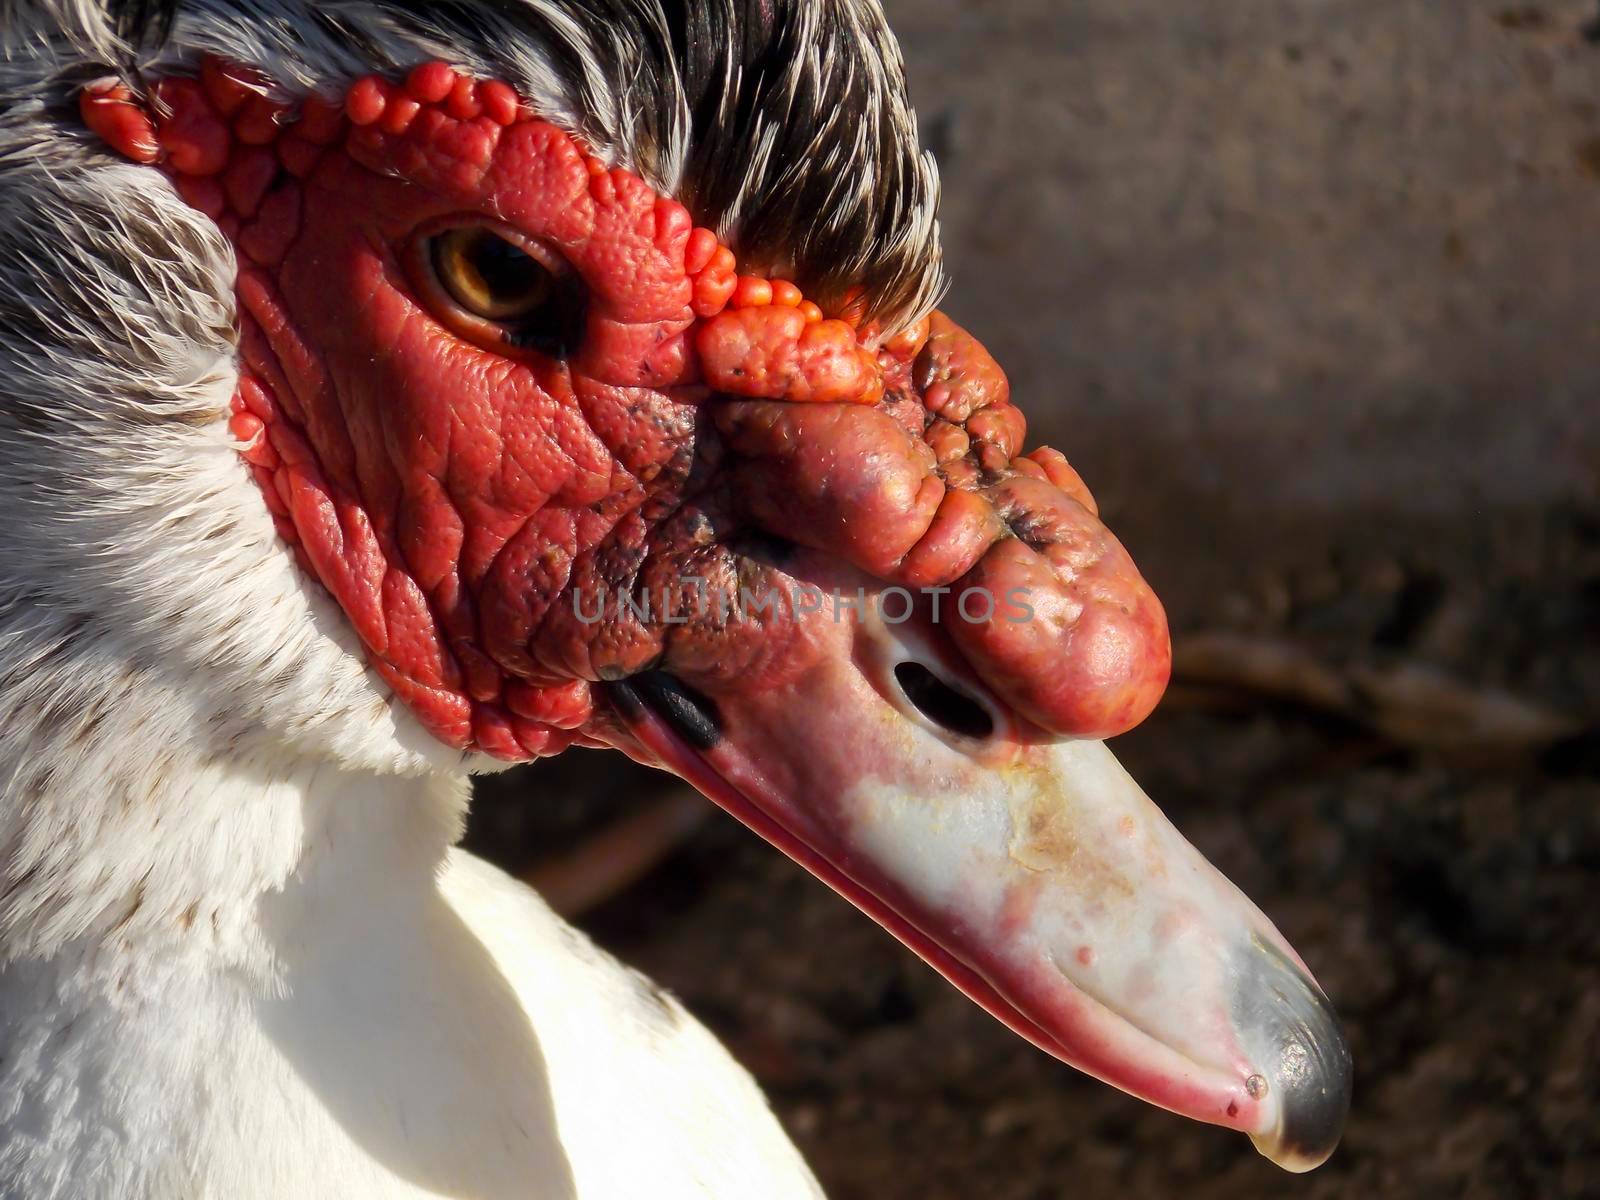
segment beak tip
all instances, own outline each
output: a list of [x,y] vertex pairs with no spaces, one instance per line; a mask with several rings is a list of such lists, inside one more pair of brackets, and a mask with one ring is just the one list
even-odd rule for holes
[[1257,969],[1254,1007],[1267,1089],[1275,1094],[1279,1119],[1272,1131],[1251,1135],[1258,1151],[1283,1169],[1295,1173],[1309,1172],[1329,1159],[1339,1143],[1351,1103],[1354,1064],[1340,1024],[1328,1000],[1317,985],[1273,945],[1257,941]]
[[1333,1154],[1341,1139],[1351,1104],[1353,1064],[1342,1035],[1335,1029],[1336,1049],[1335,1061],[1326,1064],[1326,1074],[1315,1087],[1306,1086],[1286,1099],[1282,1131],[1276,1150],[1279,1165],[1292,1172],[1308,1171],[1323,1164]]
[[1340,1077],[1328,1079],[1314,1088],[1308,1087],[1291,1093],[1283,1102],[1282,1118],[1278,1129],[1270,1134],[1253,1136],[1252,1141],[1259,1152],[1279,1167],[1292,1173],[1308,1172],[1322,1165],[1332,1156],[1341,1138],[1350,1103],[1349,1057],[1344,1058],[1345,1071]]
[[1350,1101],[1349,1076],[1316,1090],[1296,1093],[1285,1101],[1283,1116],[1280,1128],[1270,1135],[1253,1135],[1252,1140],[1258,1152],[1279,1167],[1291,1173],[1305,1173],[1319,1167],[1332,1156],[1341,1139]]

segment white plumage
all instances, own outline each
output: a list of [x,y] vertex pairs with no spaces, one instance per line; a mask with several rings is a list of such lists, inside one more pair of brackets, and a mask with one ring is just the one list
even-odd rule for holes
[[463,852],[448,849],[466,800],[461,784],[421,777],[403,783],[314,768],[295,778],[210,780],[210,802],[259,813],[253,843],[273,847],[276,862],[238,863],[241,892],[228,903],[214,891],[197,911],[141,909],[106,939],[69,945],[50,959],[13,962],[0,976],[0,1194],[21,1197],[425,1197],[770,1197],[775,1200],[820,1194],[751,1080],[675,1001],[595,948],[524,887]]
[[[342,615],[287,555],[225,428],[234,385],[233,254],[212,223],[182,203],[159,173],[117,162],[59,111],[86,73],[76,64],[128,57],[96,5],[8,6],[0,81],[0,393],[0,1196],[29,1200],[165,1197],[783,1197],[816,1195],[815,1184],[748,1077],[677,1003],[594,948],[521,885],[451,847],[460,830],[469,770],[493,768],[430,740],[369,672]],[[242,5],[224,22],[190,13],[168,55],[218,48],[297,74],[271,53],[272,25],[256,47],[237,44],[256,10]]]

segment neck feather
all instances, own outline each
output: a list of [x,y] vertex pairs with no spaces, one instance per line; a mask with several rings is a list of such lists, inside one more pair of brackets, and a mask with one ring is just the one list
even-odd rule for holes
[[0,475],[0,961],[41,956],[77,940],[96,945],[208,923],[219,904],[241,913],[303,866],[308,848],[326,835],[328,797],[362,792],[383,777],[396,793],[444,787],[451,798],[427,826],[437,852],[449,838],[469,762],[426,737],[371,672],[342,612],[296,566],[226,428],[236,378],[236,260],[216,225],[183,202],[160,173],[114,160],[47,106],[21,105],[0,120]]
[[[72,700],[40,713],[32,737],[0,737],[0,772],[10,783],[0,801],[0,961],[44,957],[75,948],[90,955],[179,955],[221,967],[271,970],[258,942],[268,908],[285,920],[284,894],[315,895],[336,904],[329,880],[369,887],[384,873],[426,882],[459,835],[466,804],[466,776],[447,772],[388,774],[349,769],[326,759],[289,754],[268,739],[240,735],[231,754],[197,732],[211,724],[191,695],[119,664],[105,687],[83,687]],[[386,705],[370,716],[388,718]]]

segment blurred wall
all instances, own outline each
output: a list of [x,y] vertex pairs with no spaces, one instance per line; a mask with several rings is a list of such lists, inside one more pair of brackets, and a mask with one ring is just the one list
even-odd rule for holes
[[1008,369],[1035,434],[1072,458],[1182,624],[1208,620],[1218,598],[1255,559],[1408,547],[1456,541],[1452,570],[1472,570],[1495,537],[1517,541],[1549,506],[1593,506],[1600,493],[1600,56],[1593,0],[1520,5],[1480,0],[885,0],[904,49],[925,136],[942,161],[952,313],[979,333]]

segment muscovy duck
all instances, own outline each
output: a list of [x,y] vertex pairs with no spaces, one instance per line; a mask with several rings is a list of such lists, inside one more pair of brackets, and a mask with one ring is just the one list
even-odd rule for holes
[[1272,924],[1180,838],[1101,744],[1156,704],[1171,661],[1163,612],[1062,455],[1023,449],[1025,426],[994,360],[934,305],[941,287],[934,166],[918,148],[897,50],[875,0],[10,0],[0,40],[0,1194],[22,1197],[778,1197],[816,1195],[816,1186],[749,1079],[675,1001],[599,952],[523,887],[456,849],[472,773],[582,745],[612,747],[678,773],[849,898],[1020,1035],[1101,1079],[1175,1111],[1243,1131],[1284,1167],[1307,1169],[1331,1153],[1348,1103],[1349,1059],[1328,1002]]

